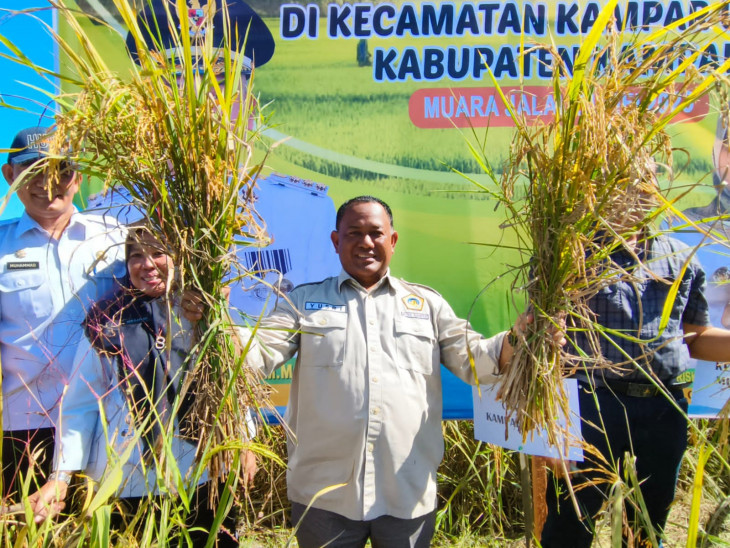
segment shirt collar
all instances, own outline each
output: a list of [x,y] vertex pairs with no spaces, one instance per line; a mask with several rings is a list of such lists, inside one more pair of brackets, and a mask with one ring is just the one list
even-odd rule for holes
[[[67,227],[64,232],[69,238],[81,240],[85,239],[86,229],[85,219],[83,215],[77,211],[74,211]],[[17,239],[29,231],[37,230],[47,235],[47,233],[38,222],[33,219],[24,211],[20,217],[15,230],[15,235]]]
[[[638,235],[638,238],[633,251],[639,258],[643,258],[645,254],[650,254],[657,240],[663,236],[650,225],[647,226],[643,227]],[[622,245],[617,249],[621,252],[632,256],[632,251]]]
[[[342,285],[350,280],[354,287],[362,288],[361,284],[343,269],[342,269],[339,275],[337,284],[338,290],[342,291]],[[376,284],[371,290],[371,292],[381,287],[386,283],[392,287],[393,285],[392,280],[394,279],[390,274],[390,270],[388,269],[383,277]]]

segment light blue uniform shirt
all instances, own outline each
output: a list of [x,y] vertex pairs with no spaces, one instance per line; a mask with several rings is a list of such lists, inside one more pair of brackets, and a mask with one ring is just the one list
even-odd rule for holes
[[[158,466],[143,456],[145,451],[139,431],[135,428],[136,420],[129,407],[125,393],[126,384],[120,382],[117,370],[118,362],[114,357],[99,356],[85,335],[75,349],[74,370],[61,407],[61,420],[56,439],[55,470],[68,471],[81,471],[99,484],[103,481],[105,471],[109,472],[117,464],[115,458],[109,459],[110,454],[121,457],[128,448],[130,453],[122,465],[121,483],[114,484],[118,497],[140,497],[152,492],[159,495],[161,486],[165,485],[167,474],[161,470],[158,478]],[[169,438],[171,454],[174,458],[174,462],[165,459],[169,467],[176,467],[187,482],[194,471],[195,445],[183,439],[176,427],[174,435]],[[177,335],[189,339],[191,331],[190,323],[176,310],[174,321],[181,323],[181,330]],[[151,305],[155,315],[161,318],[167,318],[167,302],[163,299],[156,299]],[[169,381],[175,386],[182,381],[178,376]],[[207,481],[207,473],[199,481]],[[105,412],[100,414],[100,402]],[[171,490],[169,483],[164,491]]]
[[105,222],[100,216],[75,213],[59,240],[55,240],[24,212],[20,218],[0,223],[0,357],[2,361],[3,430],[21,430],[55,426],[60,398],[67,383],[76,350],[83,333],[81,324],[89,305],[112,289],[114,278],[123,276],[125,271],[123,256],[124,235],[122,229]]
[[[196,445],[180,435],[178,421],[172,435],[167,437],[168,444],[164,459],[150,459],[142,442],[137,419],[130,408],[126,392],[129,384],[121,381],[119,375],[119,357],[98,353],[92,346],[87,337],[83,337],[76,352],[74,370],[71,381],[62,401],[60,427],[56,433],[55,471],[80,471],[99,484],[115,487],[117,496],[125,498],[145,496],[149,493],[168,493],[179,488],[175,483],[176,475],[170,472],[176,468],[187,483],[194,478]],[[179,322],[180,329],[175,335],[181,338],[179,347],[190,347],[192,327],[173,300],[174,312],[169,321]],[[168,321],[168,302],[162,297],[150,302],[153,316],[161,319],[161,325]],[[256,426],[251,413],[247,410],[246,419],[250,439],[256,435]],[[182,375],[191,375],[188,371],[178,370],[169,381],[175,387],[184,382]],[[208,476],[206,471],[198,479],[198,484],[207,481]],[[115,475],[116,466],[121,466],[121,474]],[[123,462],[116,459],[124,456]]]

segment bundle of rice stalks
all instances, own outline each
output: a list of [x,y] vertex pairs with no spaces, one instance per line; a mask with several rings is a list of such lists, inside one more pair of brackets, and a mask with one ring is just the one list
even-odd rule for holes
[[[573,66],[568,67],[555,46],[534,46],[548,51],[553,60],[555,115],[546,123],[531,121],[502,96],[517,126],[508,163],[495,194],[506,208],[508,219],[504,226],[515,231],[525,260],[514,289],[524,290],[534,321],[525,328],[503,383],[502,397],[508,412],[517,416],[524,438],[537,428],[546,428],[553,444],[562,438],[556,426],[561,415],[570,416],[562,379],[580,367],[601,368],[615,367],[602,358],[598,339],[605,335],[586,303],[596,292],[620,279],[633,280],[633,274],[608,268],[611,253],[645,228],[671,204],[663,198],[656,181],[657,165],[671,171],[673,151],[666,126],[702,95],[708,93],[728,64],[719,67],[705,66],[701,72],[695,68],[705,49],[723,31],[727,13],[724,3],[715,4],[667,28],[641,36],[616,31],[614,15],[616,0],[603,7],[591,32],[585,37]],[[591,352],[577,350],[570,342],[562,349],[550,334],[565,323],[570,327],[569,336],[581,331],[590,343]],[[487,161],[481,159],[487,173],[495,173]],[[631,337],[621,333],[610,333],[614,337]]]
[[[227,7],[223,2],[224,43],[214,46],[212,15],[191,24],[185,1],[165,3],[166,21],[138,19],[137,14],[148,2],[114,1],[134,41],[139,64],[123,76],[110,70],[70,8],[63,1],[53,4],[74,34],[73,43],[55,35],[69,74],[59,75],[75,90],[55,97],[58,107],[52,152],[72,150],[73,160],[85,174],[102,178],[108,187],[125,190],[133,207],[142,212],[146,224],[167,246],[176,266],[176,286],[196,290],[208,306],[187,367],[192,373],[178,400],[192,390],[194,397],[189,435],[197,440],[201,474],[206,466],[212,478],[237,477],[243,466],[240,454],[251,438],[245,412],[267,401],[259,378],[242,366],[244,350],[233,335],[223,285],[234,267],[236,245],[259,245],[266,237],[252,206],[254,185],[266,155],[253,150],[260,137],[249,121],[258,111],[244,75],[244,55],[236,56],[230,44],[239,44],[238,29],[228,25]],[[161,47],[161,33],[172,33],[175,48]]]

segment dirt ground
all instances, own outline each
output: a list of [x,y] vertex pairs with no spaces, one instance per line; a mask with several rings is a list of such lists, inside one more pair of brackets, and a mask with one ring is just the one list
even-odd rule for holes
[[[691,502],[691,490],[682,488],[678,493],[668,519],[664,544],[664,548],[678,548],[687,546],[687,536],[690,518]],[[730,517],[728,517],[718,539],[706,540],[705,544],[698,538],[697,548],[705,548],[717,546],[730,546]],[[700,508],[699,531],[702,533],[709,517],[717,507],[719,501],[713,500],[704,497]],[[605,523],[593,544],[593,548],[609,548],[611,544]]]
[[[687,531],[689,523],[690,508],[691,502],[691,493],[688,489],[679,493],[671,512],[669,518],[667,526],[667,541],[664,545],[668,548],[677,547],[682,547],[687,545]],[[699,530],[703,532],[708,519],[718,506],[719,501],[703,498],[700,509]],[[730,517],[728,517],[717,541],[713,542],[707,542],[704,546],[730,546]],[[699,540],[697,546],[702,546],[702,544]]]

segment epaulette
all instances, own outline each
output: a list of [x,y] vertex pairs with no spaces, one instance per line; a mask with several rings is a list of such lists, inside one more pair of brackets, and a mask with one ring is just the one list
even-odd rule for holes
[[332,276],[328,277],[318,281],[306,282],[298,285],[293,288],[292,291],[305,287],[310,286],[323,284],[323,283],[331,278],[337,278],[337,276]]
[[109,229],[114,229],[119,228],[126,229],[126,226],[120,222],[116,217],[106,213],[95,210],[86,210],[78,212],[78,215],[82,218],[84,223],[95,223]]
[[408,281],[401,278],[395,278],[408,287],[412,287],[424,290],[433,294],[439,297],[442,297],[440,293],[434,289],[432,287],[417,283]]
[[0,220],[0,227],[1,227],[12,224],[16,224],[20,221],[20,217],[15,217],[10,219]]
[[123,187],[109,187],[88,196],[86,200],[87,204],[87,209],[94,208],[107,208],[111,206],[118,206],[130,204],[132,201],[132,197],[129,191]]
[[329,186],[309,180],[289,175],[286,175],[274,172],[262,180],[267,182],[304,190],[318,196],[326,196],[328,191]]
[[108,188],[90,195],[88,195],[87,200],[87,204],[90,204],[97,201],[102,199],[105,198],[108,193]]

